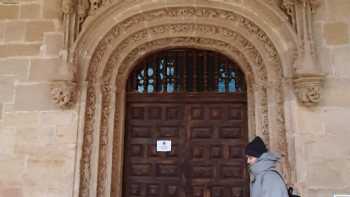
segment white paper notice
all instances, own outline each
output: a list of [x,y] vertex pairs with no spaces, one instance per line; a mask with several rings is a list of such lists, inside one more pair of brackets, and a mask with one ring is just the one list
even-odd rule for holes
[[157,152],[171,152],[171,140],[157,140],[157,144],[156,149]]

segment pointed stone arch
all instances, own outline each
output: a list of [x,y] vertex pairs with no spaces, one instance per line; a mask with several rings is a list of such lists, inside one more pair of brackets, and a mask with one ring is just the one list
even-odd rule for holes
[[[213,3],[209,1],[204,3],[179,1],[175,3],[166,3],[162,1],[141,1],[136,6],[131,3],[121,3],[111,7],[93,21],[88,22],[85,30],[77,41],[72,57],[73,65],[76,65],[75,81],[79,82],[81,89],[80,105],[84,109],[81,113],[82,119],[80,133],[82,141],[79,177],[79,196],[85,197],[100,196],[121,196],[124,129],[125,84],[129,73],[140,59],[149,53],[167,48],[184,47],[213,50],[221,53],[238,63],[246,77],[248,90],[248,120],[250,136],[261,135],[269,145],[270,149],[279,152],[282,156],[281,170],[288,181],[292,180],[293,171],[290,166],[291,155],[288,150],[287,132],[285,122],[284,101],[285,97],[285,79],[292,76],[292,66],[297,54],[296,38],[289,26],[283,24],[287,21],[277,14],[267,15],[269,8],[259,3],[258,8],[262,9],[260,15],[251,11],[254,7],[250,5],[236,5],[228,3]],[[102,17],[106,17],[106,22],[101,21]]]

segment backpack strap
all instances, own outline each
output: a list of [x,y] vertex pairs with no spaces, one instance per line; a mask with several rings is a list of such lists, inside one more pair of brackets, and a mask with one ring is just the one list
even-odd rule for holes
[[[285,182],[284,178],[283,177],[277,170],[273,169],[269,171],[272,171],[278,174],[282,180],[286,187],[287,191],[289,197],[299,197],[301,196],[295,195],[293,193],[293,187],[289,187]],[[263,177],[266,172],[262,175],[262,179],[261,184],[263,183]]]
[[262,185],[265,173],[269,172],[270,171],[277,173],[280,177],[285,185],[286,185],[286,184],[283,177],[282,176],[277,170],[273,169],[269,170],[265,172],[262,174],[261,183]]

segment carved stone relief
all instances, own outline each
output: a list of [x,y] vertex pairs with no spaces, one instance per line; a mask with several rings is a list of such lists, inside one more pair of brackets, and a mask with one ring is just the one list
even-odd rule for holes
[[55,104],[57,104],[60,108],[65,109],[72,107],[75,104],[77,91],[77,83],[71,81],[65,80],[56,80],[51,83],[50,93],[53,100]]
[[308,107],[317,105],[320,101],[321,97],[321,86],[324,79],[324,75],[312,74],[303,74],[305,75],[300,75],[295,77],[294,80],[294,84],[296,91],[297,96],[300,102],[302,102],[305,106],[309,106]]
[[[79,0],[75,1],[69,0],[62,0],[62,10],[64,14],[69,10],[78,16],[73,19],[68,20],[75,20],[81,27],[88,17],[94,17],[97,11],[102,8],[112,5],[114,3],[119,3],[124,0]],[[298,32],[298,23],[302,23],[302,14],[297,10],[300,10],[300,7],[304,7],[307,9],[316,10],[322,2],[319,0],[264,0],[264,2],[273,6],[279,9],[287,16],[292,27]],[[81,28],[75,33],[78,34],[81,30]]]
[[96,119],[95,115],[96,109],[96,91],[93,85],[89,84],[87,88],[86,106],[84,126],[83,146],[80,164],[80,174],[81,174],[80,178],[79,197],[90,197],[90,189],[91,171],[92,171],[91,167],[93,147],[93,138],[94,132],[97,132],[95,126]]
[[[103,78],[105,82],[112,81],[116,76],[111,75],[118,68],[118,80],[126,80],[127,72],[132,66],[137,59],[142,57],[145,52],[154,49],[171,46],[195,46],[207,48],[215,46],[216,50],[223,51],[228,50],[232,55],[241,51],[254,67],[255,73],[253,78],[257,81],[262,82],[267,80],[266,66],[260,53],[251,42],[247,40],[241,35],[229,29],[219,26],[200,24],[167,24],[148,28],[131,34],[117,45],[105,67]],[[136,25],[141,22],[138,18],[135,23],[128,19],[128,25],[124,26],[126,23],[122,22],[110,31],[102,41],[93,57],[92,57],[87,79],[92,84],[96,83],[99,77],[97,76],[99,63],[105,56],[105,51],[109,48],[108,44],[116,42],[118,34],[118,29],[122,27],[126,30],[133,25]],[[240,27],[255,36],[261,43],[262,48],[268,61],[273,62],[280,67],[280,62],[277,52],[272,43],[263,31],[262,31],[253,23],[236,14],[237,21],[240,21]],[[259,104],[261,111],[260,124],[265,140],[269,142],[269,131],[270,127],[268,122],[267,95],[267,87],[263,85],[258,92]],[[230,44],[223,41],[196,37],[187,37],[169,38],[152,42],[142,45],[142,41],[148,36],[163,37],[159,35],[173,35],[178,33],[190,35],[194,31],[199,32],[204,35],[211,36],[219,38],[226,37],[231,40]],[[100,157],[104,160],[99,162],[97,192],[97,196],[104,196],[106,189],[106,157]],[[108,116],[109,102],[111,94],[102,93],[103,97],[102,106],[107,106],[102,108],[102,115]],[[284,128],[284,118],[282,114],[276,127],[280,128],[281,136],[285,135]],[[102,120],[107,118],[102,116],[100,133],[100,139],[104,139],[105,134],[106,122]],[[280,87],[276,87],[277,94],[281,94],[280,99],[279,112],[283,113],[283,96]],[[171,14],[176,17],[178,13],[188,13],[183,11],[188,8],[174,8],[174,10],[169,9]],[[280,151],[285,151],[284,156],[288,157],[286,146],[286,140],[281,140]],[[133,46],[139,46],[133,50],[124,58],[120,55],[124,51]],[[112,185],[116,182],[120,182],[120,173],[113,174],[112,180]],[[276,76],[281,76],[275,80],[281,80],[282,77],[281,68],[275,68]],[[99,155],[107,155],[107,149],[99,147]],[[87,155],[83,156],[82,161],[92,159]],[[113,162],[113,166],[121,165],[119,160]],[[124,132],[119,128],[113,132],[115,133]],[[89,177],[83,171],[80,176]],[[109,141],[100,141],[100,143],[106,143]],[[212,10],[216,12],[220,12],[220,10]],[[101,147],[107,144],[100,144]],[[179,12],[175,9],[183,10]],[[114,147],[119,144],[113,144]],[[288,169],[288,166],[283,169]],[[88,177],[83,180],[88,180]],[[161,13],[167,13],[166,11]]]
[[[284,102],[282,64],[280,54],[268,34],[252,21],[232,11],[208,7],[175,6],[144,11],[140,11],[115,25],[105,34],[95,49],[89,62],[88,73],[86,79],[88,81],[84,121],[82,153],[80,164],[80,178],[79,197],[91,197],[92,190],[98,196],[120,196],[121,189],[123,140],[123,111],[122,107],[125,92],[124,85],[130,71],[137,60],[143,57],[146,53],[165,48],[178,46],[193,47],[216,50],[237,61],[247,76],[249,98],[248,111],[251,122],[249,127],[253,130],[259,130],[267,142],[274,145],[283,156],[282,167],[284,175],[290,180],[290,169],[289,165],[284,112],[283,106]],[[71,9],[64,7],[64,13],[70,21],[79,19],[79,24],[67,23],[70,28],[66,41],[69,50],[86,17],[95,15],[97,10],[106,5],[113,4],[113,1],[93,0],[79,0],[74,8],[76,14],[72,14]],[[303,103],[316,103],[319,98],[316,91],[320,84],[316,82],[318,77],[310,77],[306,79],[304,75],[299,75],[294,82],[299,96]],[[303,50],[298,50],[298,58],[303,58],[307,54],[312,52],[311,42],[305,42],[305,34],[310,38],[310,30],[303,33],[299,43]],[[176,23],[169,20],[178,18],[195,18],[205,21],[220,21],[231,25],[225,26],[196,22]],[[302,0],[284,0],[282,1],[271,1],[271,3],[283,3],[290,15],[297,11],[296,2],[301,5]],[[92,164],[93,143],[98,144],[97,150],[98,154],[97,175],[96,185],[93,184],[92,174],[95,170]],[[78,48],[68,60],[79,63],[80,49]],[[156,21],[158,25],[151,25],[134,32],[132,29],[145,22],[149,24]],[[114,118],[114,129],[108,127],[110,118]],[[271,132],[276,132],[274,142],[270,142]],[[116,97],[117,106],[112,105],[112,97]],[[110,155],[113,161],[110,167],[108,159]],[[271,99],[275,108],[269,108]],[[113,132],[113,141],[107,137]],[[112,179],[112,187],[108,183],[108,178]],[[236,29],[246,33],[242,34],[232,29]],[[107,194],[108,188],[111,188],[111,194]],[[65,0],[66,5],[70,5],[69,1]],[[113,173],[108,174],[109,167]],[[296,19],[295,28],[299,25]],[[111,146],[114,152],[108,151]],[[309,0],[309,8],[313,5]],[[305,90],[311,89],[313,94]],[[298,61],[302,67],[303,61]],[[163,22],[162,18],[169,18]],[[197,36],[192,36],[195,31]],[[75,82],[79,76],[75,76]],[[111,111],[115,107],[115,113]],[[117,88],[116,92],[111,90]],[[98,95],[102,99],[97,99]],[[303,76],[303,80],[299,77]]]

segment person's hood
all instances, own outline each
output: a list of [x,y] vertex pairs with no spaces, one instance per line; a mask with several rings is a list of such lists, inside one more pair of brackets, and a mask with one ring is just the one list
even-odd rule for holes
[[280,157],[273,153],[269,152],[265,152],[257,159],[256,163],[255,163],[249,167],[251,172],[254,175],[252,176],[256,176],[261,173],[265,171],[271,170],[275,168],[277,163],[280,158]]

